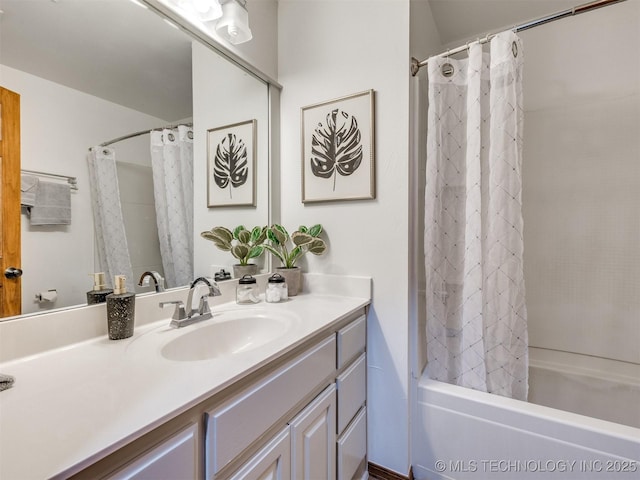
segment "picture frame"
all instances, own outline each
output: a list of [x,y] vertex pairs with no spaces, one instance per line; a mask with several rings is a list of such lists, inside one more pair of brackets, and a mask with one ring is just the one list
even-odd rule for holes
[[207,208],[246,206],[256,207],[256,139],[257,121],[253,119],[242,122],[213,128],[207,130]]
[[[343,97],[319,103],[301,108],[302,203],[353,200],[375,199],[375,91],[371,89]],[[336,149],[336,143],[340,144]]]

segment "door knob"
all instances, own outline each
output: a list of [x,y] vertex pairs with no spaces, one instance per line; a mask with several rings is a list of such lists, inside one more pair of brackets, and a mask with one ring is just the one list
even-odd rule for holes
[[5,270],[4,274],[6,278],[18,278],[22,276],[23,272],[20,268],[13,267],[9,267]]

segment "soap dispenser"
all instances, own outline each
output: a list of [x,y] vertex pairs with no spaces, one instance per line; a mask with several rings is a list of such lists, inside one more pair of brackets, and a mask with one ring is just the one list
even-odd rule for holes
[[113,289],[107,288],[105,281],[105,272],[98,272],[92,274],[94,278],[93,290],[86,292],[87,300],[87,304],[91,305],[105,302],[107,295],[113,293]]
[[135,294],[126,292],[126,277],[122,275],[116,275],[114,279],[114,292],[106,296],[107,310],[108,332],[109,338],[113,340],[129,338],[133,335],[135,315]]

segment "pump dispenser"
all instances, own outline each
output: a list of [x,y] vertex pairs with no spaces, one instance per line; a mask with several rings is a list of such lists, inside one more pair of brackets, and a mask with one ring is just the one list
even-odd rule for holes
[[126,292],[126,277],[122,275],[116,275],[114,278],[114,292],[106,296],[108,329],[109,338],[113,340],[128,338],[133,335],[135,315],[135,294]]
[[105,280],[105,272],[97,272],[92,274],[94,278],[93,290],[86,293],[88,305],[96,304],[105,302],[107,295],[113,293],[113,289],[107,288]]

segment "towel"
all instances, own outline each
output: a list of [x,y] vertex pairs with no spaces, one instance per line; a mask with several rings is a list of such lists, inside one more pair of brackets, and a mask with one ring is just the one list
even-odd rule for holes
[[34,206],[30,210],[30,225],[34,226],[41,225],[69,225],[71,222],[71,198],[70,185],[57,183],[40,181],[38,187]]
[[36,195],[39,183],[39,179],[37,177],[30,175],[21,175],[21,205],[28,207],[32,207],[35,205]]
[[15,380],[13,376],[8,375],[0,374],[0,391],[2,391],[11,388],[13,385]]

